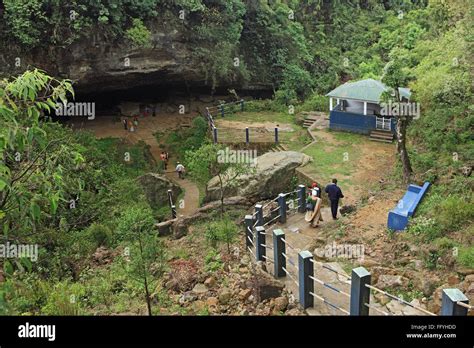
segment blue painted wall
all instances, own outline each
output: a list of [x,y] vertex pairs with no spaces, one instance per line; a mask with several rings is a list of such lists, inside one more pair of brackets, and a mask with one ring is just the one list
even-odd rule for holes
[[[330,112],[330,129],[339,130],[343,130],[358,133],[365,134],[369,135],[371,131],[376,129],[376,119],[375,115],[368,115],[358,114],[346,112],[342,112],[335,109]],[[393,117],[391,120],[391,129],[392,133],[395,133],[396,125],[395,119]]]

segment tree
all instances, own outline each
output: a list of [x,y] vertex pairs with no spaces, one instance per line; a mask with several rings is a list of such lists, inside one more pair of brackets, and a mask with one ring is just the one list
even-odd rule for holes
[[126,268],[129,274],[143,284],[145,299],[147,306],[148,314],[152,316],[150,289],[153,276],[161,276],[163,272],[165,256],[163,247],[158,239],[157,235],[153,232],[154,220],[149,209],[145,209],[141,207],[132,207],[124,212],[119,222],[118,231],[124,235],[127,240],[131,242],[131,247],[125,250],[125,255],[128,260]]
[[230,245],[234,240],[237,235],[239,230],[235,224],[228,215],[224,215],[222,219],[215,221],[211,222],[207,227],[206,232],[206,237],[209,241],[211,243],[212,247],[216,247],[218,242],[222,242],[226,243],[228,253],[230,253]]
[[225,190],[238,184],[238,177],[244,174],[249,174],[255,170],[252,164],[247,161],[238,161],[235,157],[235,160],[229,156],[223,155],[229,151],[226,147],[220,144],[206,144],[195,151],[186,151],[186,162],[192,176],[199,182],[206,185],[212,177],[217,177],[219,181],[220,191],[221,213],[224,214],[224,202]]
[[[391,99],[396,103],[400,103],[400,97],[399,88],[406,87],[411,78],[406,65],[406,51],[399,49],[393,49],[390,55],[391,60],[386,65],[384,69],[384,74],[381,81],[393,90],[389,93],[385,93],[384,99]],[[408,125],[411,117],[406,115],[398,115],[396,126],[397,142],[397,151],[402,165],[403,173],[403,179],[405,183],[409,182],[412,172],[412,168],[406,145],[406,134]]]
[[20,238],[23,231],[36,232],[36,227],[40,227],[43,218],[54,218],[61,202],[65,202],[67,198],[67,191],[81,187],[80,179],[67,174],[79,169],[84,160],[80,152],[70,144],[71,138],[67,132],[58,132],[55,126],[48,122],[44,115],[54,109],[58,100],[66,103],[68,95],[74,95],[70,80],[57,80],[36,69],[25,73],[13,79],[0,81],[0,220],[3,226],[4,237],[8,239],[10,234],[14,233],[16,238]]

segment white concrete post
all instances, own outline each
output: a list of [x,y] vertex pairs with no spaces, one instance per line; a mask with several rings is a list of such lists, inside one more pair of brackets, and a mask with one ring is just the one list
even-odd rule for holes
[[331,112],[333,109],[333,101],[332,97],[329,98],[330,105],[329,108]]
[[364,102],[364,115],[367,115],[367,102]]

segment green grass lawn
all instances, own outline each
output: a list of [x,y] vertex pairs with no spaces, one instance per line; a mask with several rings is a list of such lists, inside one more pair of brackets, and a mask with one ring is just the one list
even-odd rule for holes
[[[279,112],[247,112],[238,112],[230,114],[226,114],[224,118],[225,119],[233,121],[246,122],[271,122],[280,123],[295,124],[295,114],[292,115],[287,113]],[[221,119],[221,115],[215,116],[216,120]]]
[[[334,141],[330,143],[320,140],[303,151],[306,154],[312,157],[313,161],[305,167],[305,172],[314,178],[323,182],[329,182],[332,177],[337,177],[340,184],[351,184],[350,177],[355,170],[358,161],[360,157],[360,152],[357,147],[367,140],[364,136],[355,134],[340,132],[331,132]],[[316,137],[318,132],[324,131],[316,131]]]
[[[269,122],[277,124],[288,124],[292,126],[293,131],[288,131],[280,130],[279,135],[279,142],[285,145],[289,150],[298,151],[304,146],[310,143],[312,140],[305,129],[296,123],[295,114],[291,115],[287,113],[277,112],[239,112],[231,114],[226,114],[224,120],[247,123],[249,127],[252,127],[252,123],[260,123]],[[242,141],[245,141],[245,130],[222,129],[218,129],[218,138],[225,139],[230,139],[233,141],[237,141],[234,139],[242,138]],[[260,133],[258,136],[260,142],[274,142],[274,132],[269,132],[265,134]],[[217,125],[222,118],[219,115],[215,117]],[[252,130],[250,133],[250,140],[252,143]]]

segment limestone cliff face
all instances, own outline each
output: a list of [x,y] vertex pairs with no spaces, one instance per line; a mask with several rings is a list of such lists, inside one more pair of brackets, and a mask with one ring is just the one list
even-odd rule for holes
[[[50,47],[46,49],[36,49],[30,52],[16,52],[11,49],[0,49],[0,75],[5,76],[20,73],[28,68],[37,67],[46,70],[49,74],[63,78],[68,78],[74,80],[76,90],[80,91],[95,92],[121,90],[139,86],[154,85],[171,86],[169,85],[206,86],[205,75],[193,54],[196,45],[188,40],[189,36],[185,30],[178,30],[175,26],[162,22],[151,28],[152,34],[152,48],[134,48],[123,39],[110,41],[100,33],[96,33],[87,39],[83,39],[65,47]],[[21,66],[15,66],[19,57]]]
[[62,52],[60,68],[60,73],[65,76],[78,81],[78,89],[87,88],[89,92],[96,91],[123,89],[139,86],[150,85],[188,84],[193,85],[205,85],[205,79],[197,64],[193,61],[192,50],[192,43],[187,42],[182,32],[172,28],[158,27],[153,30],[153,48],[136,49],[123,42],[108,43],[97,40],[84,41],[75,45],[69,50]]

